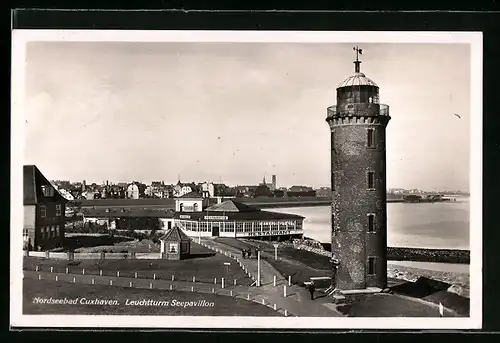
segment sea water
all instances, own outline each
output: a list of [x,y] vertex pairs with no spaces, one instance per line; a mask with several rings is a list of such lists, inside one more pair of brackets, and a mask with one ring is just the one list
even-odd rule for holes
[[[470,203],[468,197],[457,197],[455,202],[417,203],[387,203],[387,246],[392,247],[426,248],[445,249],[469,249]],[[329,206],[321,206],[317,207],[298,207],[270,209],[271,211],[294,214],[304,216],[304,236],[326,243],[330,243],[331,232],[331,214]],[[448,264],[437,263],[425,266],[435,270],[467,269],[468,265],[459,266]],[[410,262],[411,266],[423,268],[425,263],[419,262]]]

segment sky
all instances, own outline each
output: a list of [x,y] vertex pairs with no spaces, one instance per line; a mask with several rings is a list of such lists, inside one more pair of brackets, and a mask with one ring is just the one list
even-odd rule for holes
[[[336,86],[353,73],[354,44],[295,43],[62,42],[29,42],[26,49],[24,164],[36,164],[48,179],[95,182],[114,182],[163,180],[167,183],[221,181],[229,185],[258,184],[265,174],[267,182],[276,173],[278,187],[297,185],[328,186],[330,181],[330,129],[325,120],[327,107],[336,104]],[[361,70],[380,86],[380,102],[389,105],[391,118],[387,128],[387,187],[432,190],[469,190],[470,98],[470,47],[464,44],[360,44],[363,50]]]

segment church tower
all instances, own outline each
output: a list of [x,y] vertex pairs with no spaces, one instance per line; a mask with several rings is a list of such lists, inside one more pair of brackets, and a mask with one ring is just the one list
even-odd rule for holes
[[332,190],[331,223],[332,260],[333,270],[332,285],[339,290],[352,290],[372,287],[385,288],[387,284],[387,227],[386,194],[386,127],[390,119],[388,106],[379,103],[379,86],[361,72],[359,56],[363,51],[355,46],[356,57],[354,74],[342,82],[337,89],[337,104],[327,108],[327,120],[331,130],[331,186]]

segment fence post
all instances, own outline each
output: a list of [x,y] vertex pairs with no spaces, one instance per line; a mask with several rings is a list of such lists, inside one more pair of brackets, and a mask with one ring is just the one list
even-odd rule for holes
[[288,286],[291,286],[291,275],[289,275],[288,280]]
[[193,283],[195,283],[195,276],[193,276]]
[[250,300],[250,296],[251,295],[247,294],[247,300]]
[[41,280],[41,274],[38,274],[38,280]]
[[37,264],[35,267],[35,271],[39,272],[37,271],[39,271],[39,267]]
[[113,284],[111,279],[109,282],[111,287]]
[[100,276],[102,276],[102,270],[100,270],[99,273]]
[[153,275],[153,280],[157,279],[156,278],[155,272]]
[[234,279],[234,285],[237,285],[237,281],[238,280]]
[[137,272],[135,272],[135,278],[137,278]]
[[215,293],[215,289],[213,287],[212,289],[212,293]]
[[132,287],[132,282],[131,283],[130,281],[129,286]]
[[273,308],[276,312],[277,308],[277,306],[278,305],[274,304]]
[[70,273],[69,272],[69,268],[67,266],[66,268],[66,274]]
[[171,283],[170,288],[170,290],[173,290],[173,285]]
[[286,298],[287,297],[286,290],[286,285],[284,285],[284,297]]
[[172,281],[176,280],[175,279],[174,275],[172,275]]
[[194,292],[194,286],[191,287],[191,292]]
[[153,283],[150,283],[150,289],[154,288],[153,287]]
[[76,283],[76,279],[77,278],[73,277],[73,283]]
[[94,284],[95,282],[94,278],[93,280],[92,278],[91,283]]
[[221,278],[221,285],[223,289],[224,287],[224,278]]
[[262,304],[265,305],[265,299],[263,297],[262,302]]
[[56,274],[55,279],[55,281],[58,281],[58,276]]
[[276,276],[274,276],[273,279],[273,286],[276,286]]
[[288,312],[285,308],[284,313],[285,317],[289,316],[288,315]]
[[82,271],[82,275],[86,274],[85,273],[85,269],[83,267]]
[[233,291],[231,289],[230,294],[230,296],[233,296]]
[[120,275],[120,272],[118,270],[117,272],[117,277],[121,276]]
[[214,284],[218,283],[217,282],[217,278],[214,278]]

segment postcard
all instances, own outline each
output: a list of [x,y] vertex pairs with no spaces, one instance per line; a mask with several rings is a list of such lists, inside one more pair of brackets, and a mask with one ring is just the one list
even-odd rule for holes
[[394,329],[478,329],[482,322],[482,168],[482,33],[462,32],[365,32],[42,30],[14,30],[12,63],[11,284],[11,327],[329,329],[339,328]]

